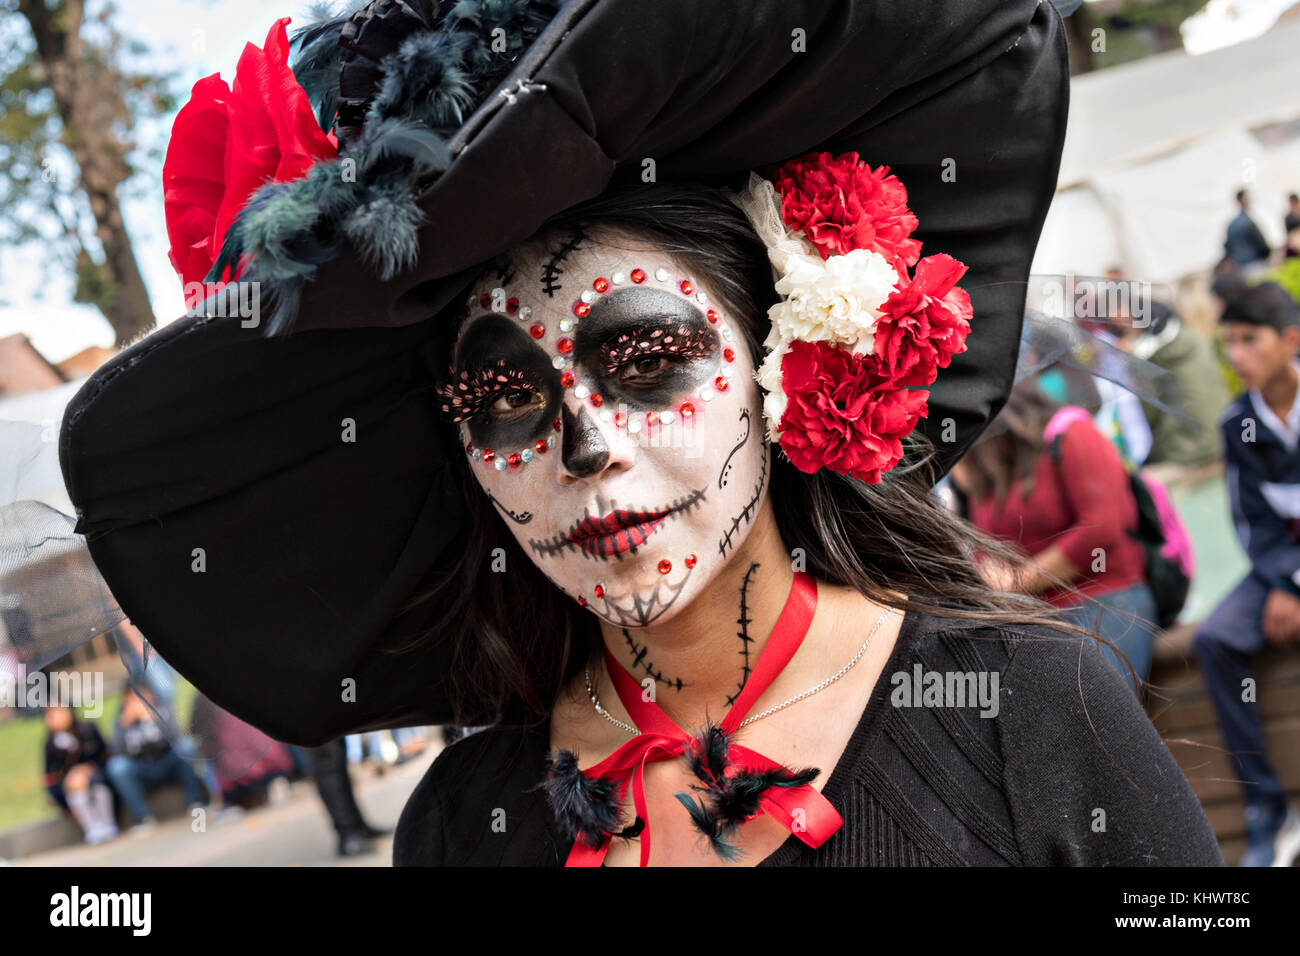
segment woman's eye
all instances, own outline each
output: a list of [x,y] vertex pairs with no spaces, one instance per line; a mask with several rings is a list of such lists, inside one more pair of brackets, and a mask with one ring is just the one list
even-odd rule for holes
[[541,393],[523,390],[515,390],[501,393],[487,406],[487,415],[491,421],[500,423],[517,420],[543,407],[545,403]]
[[619,380],[621,384],[629,384],[633,385],[647,381],[652,381],[672,365],[672,359],[662,355],[642,355],[627,362],[619,369]]

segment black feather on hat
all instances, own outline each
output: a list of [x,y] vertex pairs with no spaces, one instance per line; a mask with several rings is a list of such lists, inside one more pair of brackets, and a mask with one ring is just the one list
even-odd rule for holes
[[[452,434],[436,416],[423,346],[481,265],[534,234],[548,217],[640,175],[644,159],[654,159],[658,180],[740,186],[750,171],[815,151],[854,152],[899,176],[921,225],[916,238],[963,261],[976,319],[964,351],[938,376],[921,430],[955,429],[958,440],[939,443],[944,463],[955,461],[1004,402],[1014,374],[1030,262],[1054,188],[1065,127],[1068,74],[1064,29],[1055,7],[1037,0],[842,0],[574,0],[570,2],[379,0],[300,36],[296,69],[317,114],[339,137],[339,160],[355,162],[357,188],[344,188],[331,160],[255,194],[226,236],[213,276],[241,267],[270,293],[272,313],[259,327],[201,314],[181,318],[121,353],[92,376],[68,408],[59,445],[65,481],[96,563],[122,607],[164,657],[221,706],[279,739],[312,745],[355,730],[450,721],[449,648],[435,640],[405,654],[398,651],[440,619],[438,606],[413,605],[457,543],[464,506],[447,471]],[[505,52],[480,42],[504,24]],[[339,441],[343,421],[353,422],[358,441]]]

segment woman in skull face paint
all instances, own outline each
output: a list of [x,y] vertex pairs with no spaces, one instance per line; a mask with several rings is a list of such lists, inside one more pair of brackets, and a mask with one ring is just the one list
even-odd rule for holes
[[[69,408],[62,439],[64,474],[98,569],[152,644],[203,691],[275,737],[311,745],[354,730],[448,721],[491,726],[446,748],[406,804],[393,845],[397,864],[985,864],[1218,862],[1218,850],[1194,796],[1137,701],[1092,645],[1030,598],[988,590],[968,555],[1000,549],[940,509],[929,489],[1001,405],[1013,378],[1028,270],[1057,175],[1068,81],[1064,28],[1053,6],[1033,0],[858,2],[718,0],[373,1],[298,35],[291,71],[283,22],[242,60],[235,92],[208,76],[179,117],[165,172],[173,261],[185,279],[258,280],[268,315],[253,327],[197,312],[137,344],[96,374]],[[785,172],[765,214],[731,199],[773,165]],[[819,319],[792,307],[799,287],[822,304]]]
[[[983,716],[997,716],[997,683],[1011,663],[1001,643],[1011,629],[1043,638],[1027,691],[1077,660],[1079,643],[1053,644],[1051,611],[1031,601],[989,589],[966,556],[974,549],[1016,558],[950,515],[931,493],[928,442],[912,436],[903,461],[879,485],[795,469],[764,437],[762,393],[755,378],[773,296],[766,250],[734,203],[705,187],[638,188],[611,193],[557,217],[532,240],[497,260],[475,283],[458,321],[439,398],[464,452],[457,470],[469,499],[479,502],[456,583],[465,596],[439,633],[459,632],[465,685],[545,716],[474,735],[440,758],[408,805],[398,832],[397,862],[703,865],[814,862],[1032,862],[1013,842],[1015,797],[1001,779],[974,788],[988,805],[966,819],[952,786],[981,745],[997,751],[996,733],[961,742],[926,719],[916,726],[899,692],[919,660],[967,672],[980,657],[994,689]],[[944,849],[923,850],[899,820],[883,824],[899,845],[886,849],[861,814],[825,813],[862,795],[900,816],[931,787],[943,795]],[[813,582],[813,608],[801,643],[758,696],[741,694],[785,623],[804,571]],[[935,763],[911,766],[902,790],[865,785],[873,759],[917,761],[916,747],[933,750]],[[1112,681],[1099,696],[1136,722],[1151,756],[1170,761],[1139,708]],[[760,786],[779,780],[798,800],[749,801],[725,782],[739,778]],[[498,840],[475,824],[497,806],[507,815]],[[1195,828],[1202,860],[1217,853],[1205,827]],[[986,842],[958,849],[947,843],[965,830]],[[1177,799],[1200,814],[1180,775]],[[1080,759],[1086,741],[1072,737],[1070,760]],[[1030,706],[1038,720],[1050,706],[1040,698]],[[721,725],[740,706],[744,725]],[[742,766],[736,751],[764,757]]]

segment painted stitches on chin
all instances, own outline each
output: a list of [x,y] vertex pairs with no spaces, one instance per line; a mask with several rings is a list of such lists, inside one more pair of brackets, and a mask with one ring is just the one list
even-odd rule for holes
[[758,504],[766,481],[770,451],[765,448],[762,457],[760,474],[756,482],[753,493],[739,513],[733,517],[730,528],[724,532],[719,541],[719,556],[725,560],[728,549],[736,547],[734,539],[743,524],[747,525],[752,522],[757,512]]
[[645,627],[668,611],[683,591],[693,571],[689,568],[679,583],[672,584],[663,579],[658,580],[647,596],[632,593],[630,605],[617,603],[609,597],[608,592],[600,599],[604,606],[598,609],[593,605],[588,606],[606,620],[622,627]]
[[580,551],[585,557],[605,561],[613,557],[621,561],[626,554],[634,554],[669,518],[688,513],[706,500],[706,489],[699,488],[660,507],[613,510],[604,516],[592,516],[589,510],[566,531],[547,539],[529,539],[529,547],[538,555],[545,558],[553,557],[570,549]]

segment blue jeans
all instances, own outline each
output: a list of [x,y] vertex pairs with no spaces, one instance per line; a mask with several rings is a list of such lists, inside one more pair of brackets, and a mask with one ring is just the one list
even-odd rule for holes
[[1270,589],[1266,582],[1250,573],[1221,602],[1202,623],[1195,637],[1194,648],[1219,720],[1225,743],[1235,772],[1244,789],[1246,805],[1263,806],[1273,813],[1285,808],[1285,794],[1277,774],[1268,758],[1258,703],[1242,700],[1244,682],[1254,676],[1250,658],[1268,645],[1260,623]]
[[203,803],[199,780],[188,763],[170,747],[162,756],[154,759],[143,759],[122,754],[109,757],[105,770],[113,788],[125,803],[131,815],[137,823],[153,816],[146,798],[146,793],[170,781],[179,782],[184,789],[187,805]]
[[1128,681],[1135,691],[1139,691],[1149,675],[1157,612],[1154,596],[1145,582],[1129,588],[1085,599],[1082,603],[1061,610],[1068,622],[1095,633],[1117,647],[1128,660],[1137,676],[1136,685],[1129,669],[1107,644],[1099,644],[1102,654],[1115,670]]

